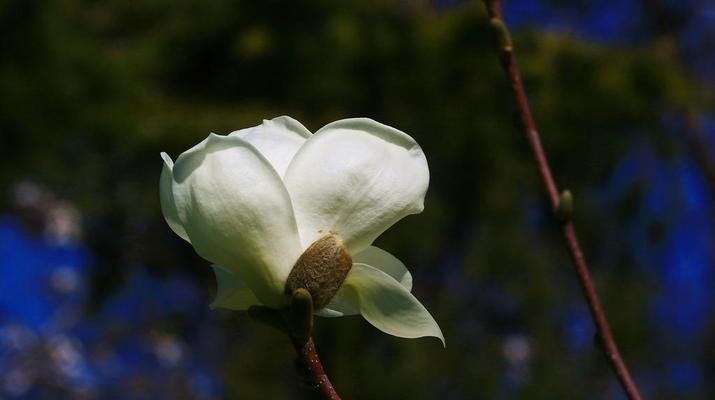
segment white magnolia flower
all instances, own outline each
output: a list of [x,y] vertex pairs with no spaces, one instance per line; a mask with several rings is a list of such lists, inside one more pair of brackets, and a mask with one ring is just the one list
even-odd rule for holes
[[434,336],[444,341],[440,328],[422,304],[411,294],[412,278],[404,264],[387,252],[371,245],[379,235],[404,216],[421,212],[430,176],[424,154],[413,138],[398,130],[365,118],[347,119],[334,122],[312,134],[296,120],[282,115],[255,127],[236,131],[226,136],[211,134],[208,138],[179,156],[175,163],[163,152],[164,165],[160,183],[161,206],[166,221],[175,233],[192,244],[198,254],[213,263],[218,283],[218,294],[212,306],[242,311],[255,304],[278,308],[287,306],[289,298],[286,294],[299,287],[306,287],[313,296],[316,315],[330,317],[360,314],[375,327],[389,334],[407,338]]

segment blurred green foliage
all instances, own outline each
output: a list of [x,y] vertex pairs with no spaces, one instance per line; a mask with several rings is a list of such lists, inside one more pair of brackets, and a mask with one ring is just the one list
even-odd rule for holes
[[[0,189],[25,176],[42,181],[78,203],[85,215],[89,241],[95,253],[94,303],[119,283],[127,265],[141,264],[165,275],[184,265],[205,283],[207,304],[214,284],[207,265],[165,227],[158,205],[159,151],[166,151],[174,157],[212,132],[227,133],[284,113],[295,117],[312,130],[339,118],[365,115],[414,135],[428,156],[432,177],[424,214],[403,220],[379,239],[377,244],[400,257],[415,273],[415,292],[441,324],[448,343],[445,350],[437,340],[403,340],[382,335],[358,317],[317,321],[316,343],[334,383],[345,398],[472,398],[501,399],[515,395],[504,391],[503,339],[512,332],[528,335],[532,351],[530,373],[516,395],[528,399],[579,398],[611,388],[614,379],[598,349],[576,358],[566,350],[554,313],[580,299],[576,279],[546,205],[528,149],[517,127],[506,83],[496,59],[482,5],[474,1],[438,12],[419,2],[367,1],[157,1],[22,0],[0,2]],[[574,192],[579,232],[625,358],[635,367],[653,361],[644,320],[649,280],[635,274],[626,255],[616,265],[600,263],[599,244],[605,236],[617,235],[619,223],[632,217],[632,205],[624,198],[622,214],[605,216],[594,211],[590,192],[607,180],[617,162],[635,142],[651,140],[667,158],[675,149],[662,135],[660,115],[665,107],[687,103],[692,91],[680,68],[659,47],[622,49],[585,43],[564,36],[524,31],[515,33],[514,42],[533,109],[559,183]],[[229,398],[309,398],[309,391],[301,388],[292,365],[292,347],[281,334],[250,322],[246,315],[219,312],[232,342],[224,369]],[[497,310],[487,308],[481,299],[498,286],[509,299]]]

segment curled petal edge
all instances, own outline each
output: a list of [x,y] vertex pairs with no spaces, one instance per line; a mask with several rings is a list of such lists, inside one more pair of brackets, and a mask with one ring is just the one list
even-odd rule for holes
[[174,163],[167,153],[163,152],[160,155],[164,162],[160,178],[160,203],[163,216],[165,220],[173,232],[186,241],[190,243],[189,237],[179,219],[173,195],[173,176],[172,172]]

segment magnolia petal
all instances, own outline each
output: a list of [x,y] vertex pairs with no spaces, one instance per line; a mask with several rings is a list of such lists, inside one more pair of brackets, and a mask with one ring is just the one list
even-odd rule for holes
[[[407,291],[411,291],[413,281],[410,273],[402,262],[391,254],[386,251],[374,246],[370,246],[352,257],[354,263],[366,264],[383,272],[390,276],[401,284]],[[347,299],[343,291],[341,289],[331,301],[326,308],[316,311],[315,314],[322,317],[338,317],[361,314],[359,309]]]
[[178,217],[172,190],[173,182],[172,170],[173,168],[173,162],[166,152],[162,152],[161,156],[164,162],[160,178],[160,202],[162,213],[167,223],[174,233],[175,233],[183,239],[189,241],[188,236]]
[[352,256],[353,263],[358,263],[365,264],[382,271],[396,280],[405,287],[408,291],[412,290],[413,281],[411,273],[401,261],[388,252],[375,246],[371,246]]
[[254,146],[271,164],[277,172],[279,176],[283,177],[288,166],[294,156],[300,147],[304,144],[306,140],[312,136],[311,132],[295,119],[287,116],[282,116],[269,120],[264,120],[262,125],[232,132],[228,136],[237,136]]
[[212,268],[215,274],[217,283],[217,290],[216,297],[209,307],[214,308],[224,308],[237,311],[246,310],[251,306],[258,305],[262,305],[256,297],[254,293],[247,287],[243,283],[237,276],[219,266],[213,265]]
[[360,311],[356,304],[351,301],[345,294],[343,287],[342,286],[335,296],[325,308],[315,311],[314,314],[321,317],[327,317],[329,318],[356,315],[360,314]]
[[334,231],[343,239],[351,253],[355,254],[368,246],[384,231],[404,216],[421,212],[429,178],[427,163],[421,148],[410,136],[398,130],[365,118],[339,120],[327,125],[313,135],[300,149],[293,159],[286,172],[284,180],[293,204],[303,246],[308,246],[329,231]]
[[345,314],[337,310],[332,309],[328,307],[318,310],[314,310],[314,315],[317,316],[326,318],[330,318],[341,317],[348,315],[355,315],[353,314]]
[[372,325],[384,332],[398,337],[411,338],[430,336],[438,338],[445,344],[444,337],[437,323],[426,309],[404,286],[388,275],[377,269],[364,264],[356,263],[352,268],[341,289],[344,293],[345,298],[356,305],[363,317]]
[[291,268],[301,253],[300,242],[289,196],[277,173],[255,147],[236,136],[219,136],[212,133],[207,139],[178,158],[173,169],[173,193],[178,217],[197,253],[201,256],[235,274],[247,284],[262,303],[271,307],[282,307],[288,301],[283,293],[285,281]]

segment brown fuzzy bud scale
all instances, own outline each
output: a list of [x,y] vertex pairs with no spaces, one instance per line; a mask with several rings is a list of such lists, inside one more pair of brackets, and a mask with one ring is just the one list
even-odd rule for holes
[[290,295],[299,288],[305,288],[311,294],[315,311],[324,308],[337,293],[352,266],[352,260],[350,255],[340,239],[335,234],[331,233],[319,239],[309,246],[299,258],[288,276],[285,287],[285,293]]

